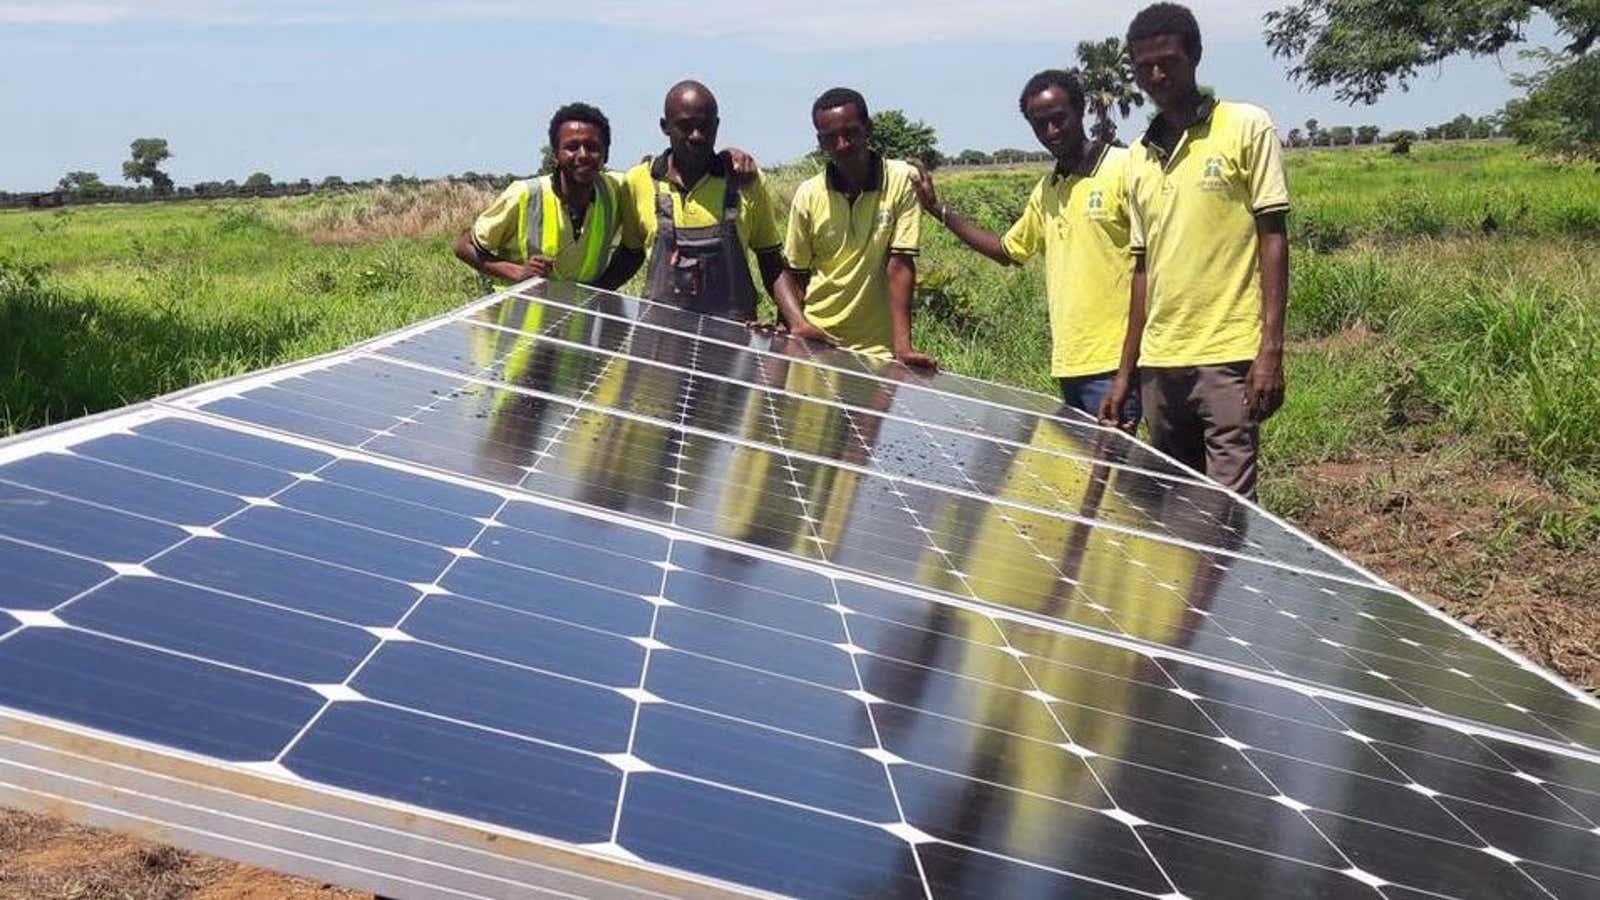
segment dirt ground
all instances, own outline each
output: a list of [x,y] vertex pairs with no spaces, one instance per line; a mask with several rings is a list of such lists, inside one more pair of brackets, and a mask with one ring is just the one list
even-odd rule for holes
[[[1600,685],[1600,523],[1578,517],[1558,493],[1505,464],[1482,461],[1470,455],[1398,451],[1353,462],[1317,464],[1275,474],[1287,512],[1307,530],[1375,572],[1594,692]],[[327,900],[368,896],[27,814],[0,810],[0,900]]]

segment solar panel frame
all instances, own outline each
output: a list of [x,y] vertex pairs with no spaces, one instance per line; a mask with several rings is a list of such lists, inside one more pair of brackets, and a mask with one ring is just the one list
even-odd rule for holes
[[[0,801],[72,813],[81,818],[156,835],[184,845],[391,894],[485,895],[506,887],[569,890],[589,896],[611,890],[713,895],[719,891],[749,892],[749,887],[582,851],[514,830],[487,828],[480,822],[283,778],[281,772],[241,770],[167,748],[118,738],[0,707]],[[1030,629],[1075,637],[1298,694],[1448,727],[1450,732],[1600,763],[1599,757],[1494,727],[1334,690],[1326,690],[1062,622],[797,560],[762,548],[738,546],[738,553],[824,574],[837,581],[924,599]],[[53,444],[79,443],[100,429],[113,433],[140,417],[219,422],[215,417],[188,409],[193,397],[225,387],[234,392],[355,355],[357,347],[309,363],[290,366],[0,443],[0,465]],[[541,498],[536,505],[673,536],[674,528],[564,502]],[[373,465],[512,496],[517,492],[390,459],[372,458]],[[237,433],[259,435],[347,459],[363,457],[308,438],[294,438],[255,426],[221,422]],[[1513,655],[1414,599],[1405,599],[1509,659]],[[688,535],[677,538],[699,546],[720,547],[716,539]],[[306,821],[320,816],[338,821],[337,828],[317,828]],[[1539,675],[1585,701],[1593,703],[1549,673]],[[382,348],[401,338],[393,334],[367,346]],[[227,811],[214,799],[226,791]],[[484,877],[485,867],[508,874]],[[1160,830],[1166,841],[1182,835]],[[393,866],[400,855],[411,868]]]

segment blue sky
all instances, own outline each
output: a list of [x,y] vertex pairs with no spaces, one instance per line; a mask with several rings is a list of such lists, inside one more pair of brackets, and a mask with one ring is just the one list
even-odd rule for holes
[[[942,149],[1032,147],[1031,136],[1015,110],[1016,91],[1036,69],[1069,63],[1076,41],[1121,33],[1139,3],[1042,3],[1037,0],[651,0],[593,0],[571,5],[483,0],[454,4],[419,0],[355,3],[344,0],[0,0],[0,190],[47,188],[68,170],[88,169],[116,182],[131,138],[168,137],[174,154],[166,169],[179,183],[244,177],[259,168],[282,180],[412,174],[424,177],[464,171],[524,172],[534,168],[550,111],[577,98],[600,104],[614,123],[613,165],[624,166],[663,143],[656,126],[663,90],[679,77],[700,77],[718,93],[723,115],[722,142],[741,145],[766,162],[792,159],[810,149],[809,102],[822,89],[839,83],[861,88],[874,108],[899,107],[937,127]],[[1280,0],[1198,0],[1193,4],[1208,41],[1200,76],[1223,96],[1263,104],[1285,130],[1314,116],[1324,124],[1409,126],[1493,111],[1514,94],[1506,80],[1518,57],[1452,61],[1374,107],[1350,109],[1325,92],[1301,92],[1261,44],[1260,16]],[[1534,27],[1534,43],[1555,42],[1543,25]]]

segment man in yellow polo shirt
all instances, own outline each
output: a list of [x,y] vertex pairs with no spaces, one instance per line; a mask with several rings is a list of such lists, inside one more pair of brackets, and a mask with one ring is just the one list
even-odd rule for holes
[[824,92],[813,104],[812,117],[820,147],[830,158],[824,172],[800,184],[793,199],[783,254],[805,294],[803,316],[779,306],[792,330],[803,336],[833,339],[852,349],[922,367],[933,367],[934,359],[914,349],[911,338],[911,300],[915,285],[921,213],[913,184],[917,172],[907,162],[884,159],[870,148],[871,126],[866,100],[855,90],[836,88]]
[[512,183],[455,243],[456,257],[500,285],[539,277],[582,282],[612,289],[622,283],[605,277],[620,227],[622,205],[620,176],[603,170],[611,140],[609,121],[599,109],[579,102],[560,107],[550,121],[548,134],[557,167],[554,173]]
[[628,170],[624,184],[629,201],[624,211],[620,244],[612,274],[625,283],[650,253],[644,297],[695,312],[746,321],[755,319],[757,295],[746,251],[754,253],[763,284],[779,306],[798,306],[798,292],[783,274],[784,268],[774,206],[766,180],[742,150],[716,151],[716,139],[720,121],[717,100],[708,87],[690,79],[674,85],[666,95],[660,127],[670,142],[667,151]]
[[1288,281],[1287,215],[1289,202],[1281,145],[1268,113],[1250,104],[1213,100],[1196,87],[1195,72],[1202,50],[1199,28],[1188,8],[1160,2],[1137,14],[1126,35],[1137,81],[1160,111],[1144,136],[1130,150],[1128,188],[1132,248],[1135,255],[1128,333],[1118,378],[1100,413],[1105,422],[1119,419],[1119,402],[1132,391],[1136,368],[1153,445],[1242,496],[1255,497],[1259,426],[1283,404],[1283,323]]
[[[1037,138],[1056,160],[1055,170],[1037,183],[1023,212],[1003,238],[970,221],[939,201],[932,177],[924,172],[916,187],[922,206],[971,248],[1002,265],[1021,265],[1043,250],[1052,341],[1051,368],[1067,405],[1095,417],[1114,382],[1126,333],[1132,265],[1125,191],[1126,150],[1086,140],[1082,123],[1085,107],[1083,90],[1075,74],[1061,70],[1045,70],[1028,79],[1019,98],[1020,108]],[[1140,418],[1139,397],[1131,393],[1124,405],[1122,420],[1135,424]]]

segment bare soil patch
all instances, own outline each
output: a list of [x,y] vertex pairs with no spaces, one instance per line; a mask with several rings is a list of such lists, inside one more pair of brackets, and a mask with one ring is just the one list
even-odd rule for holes
[[57,820],[11,810],[0,810],[0,900],[350,900],[369,896],[143,841],[112,832],[82,827]]

